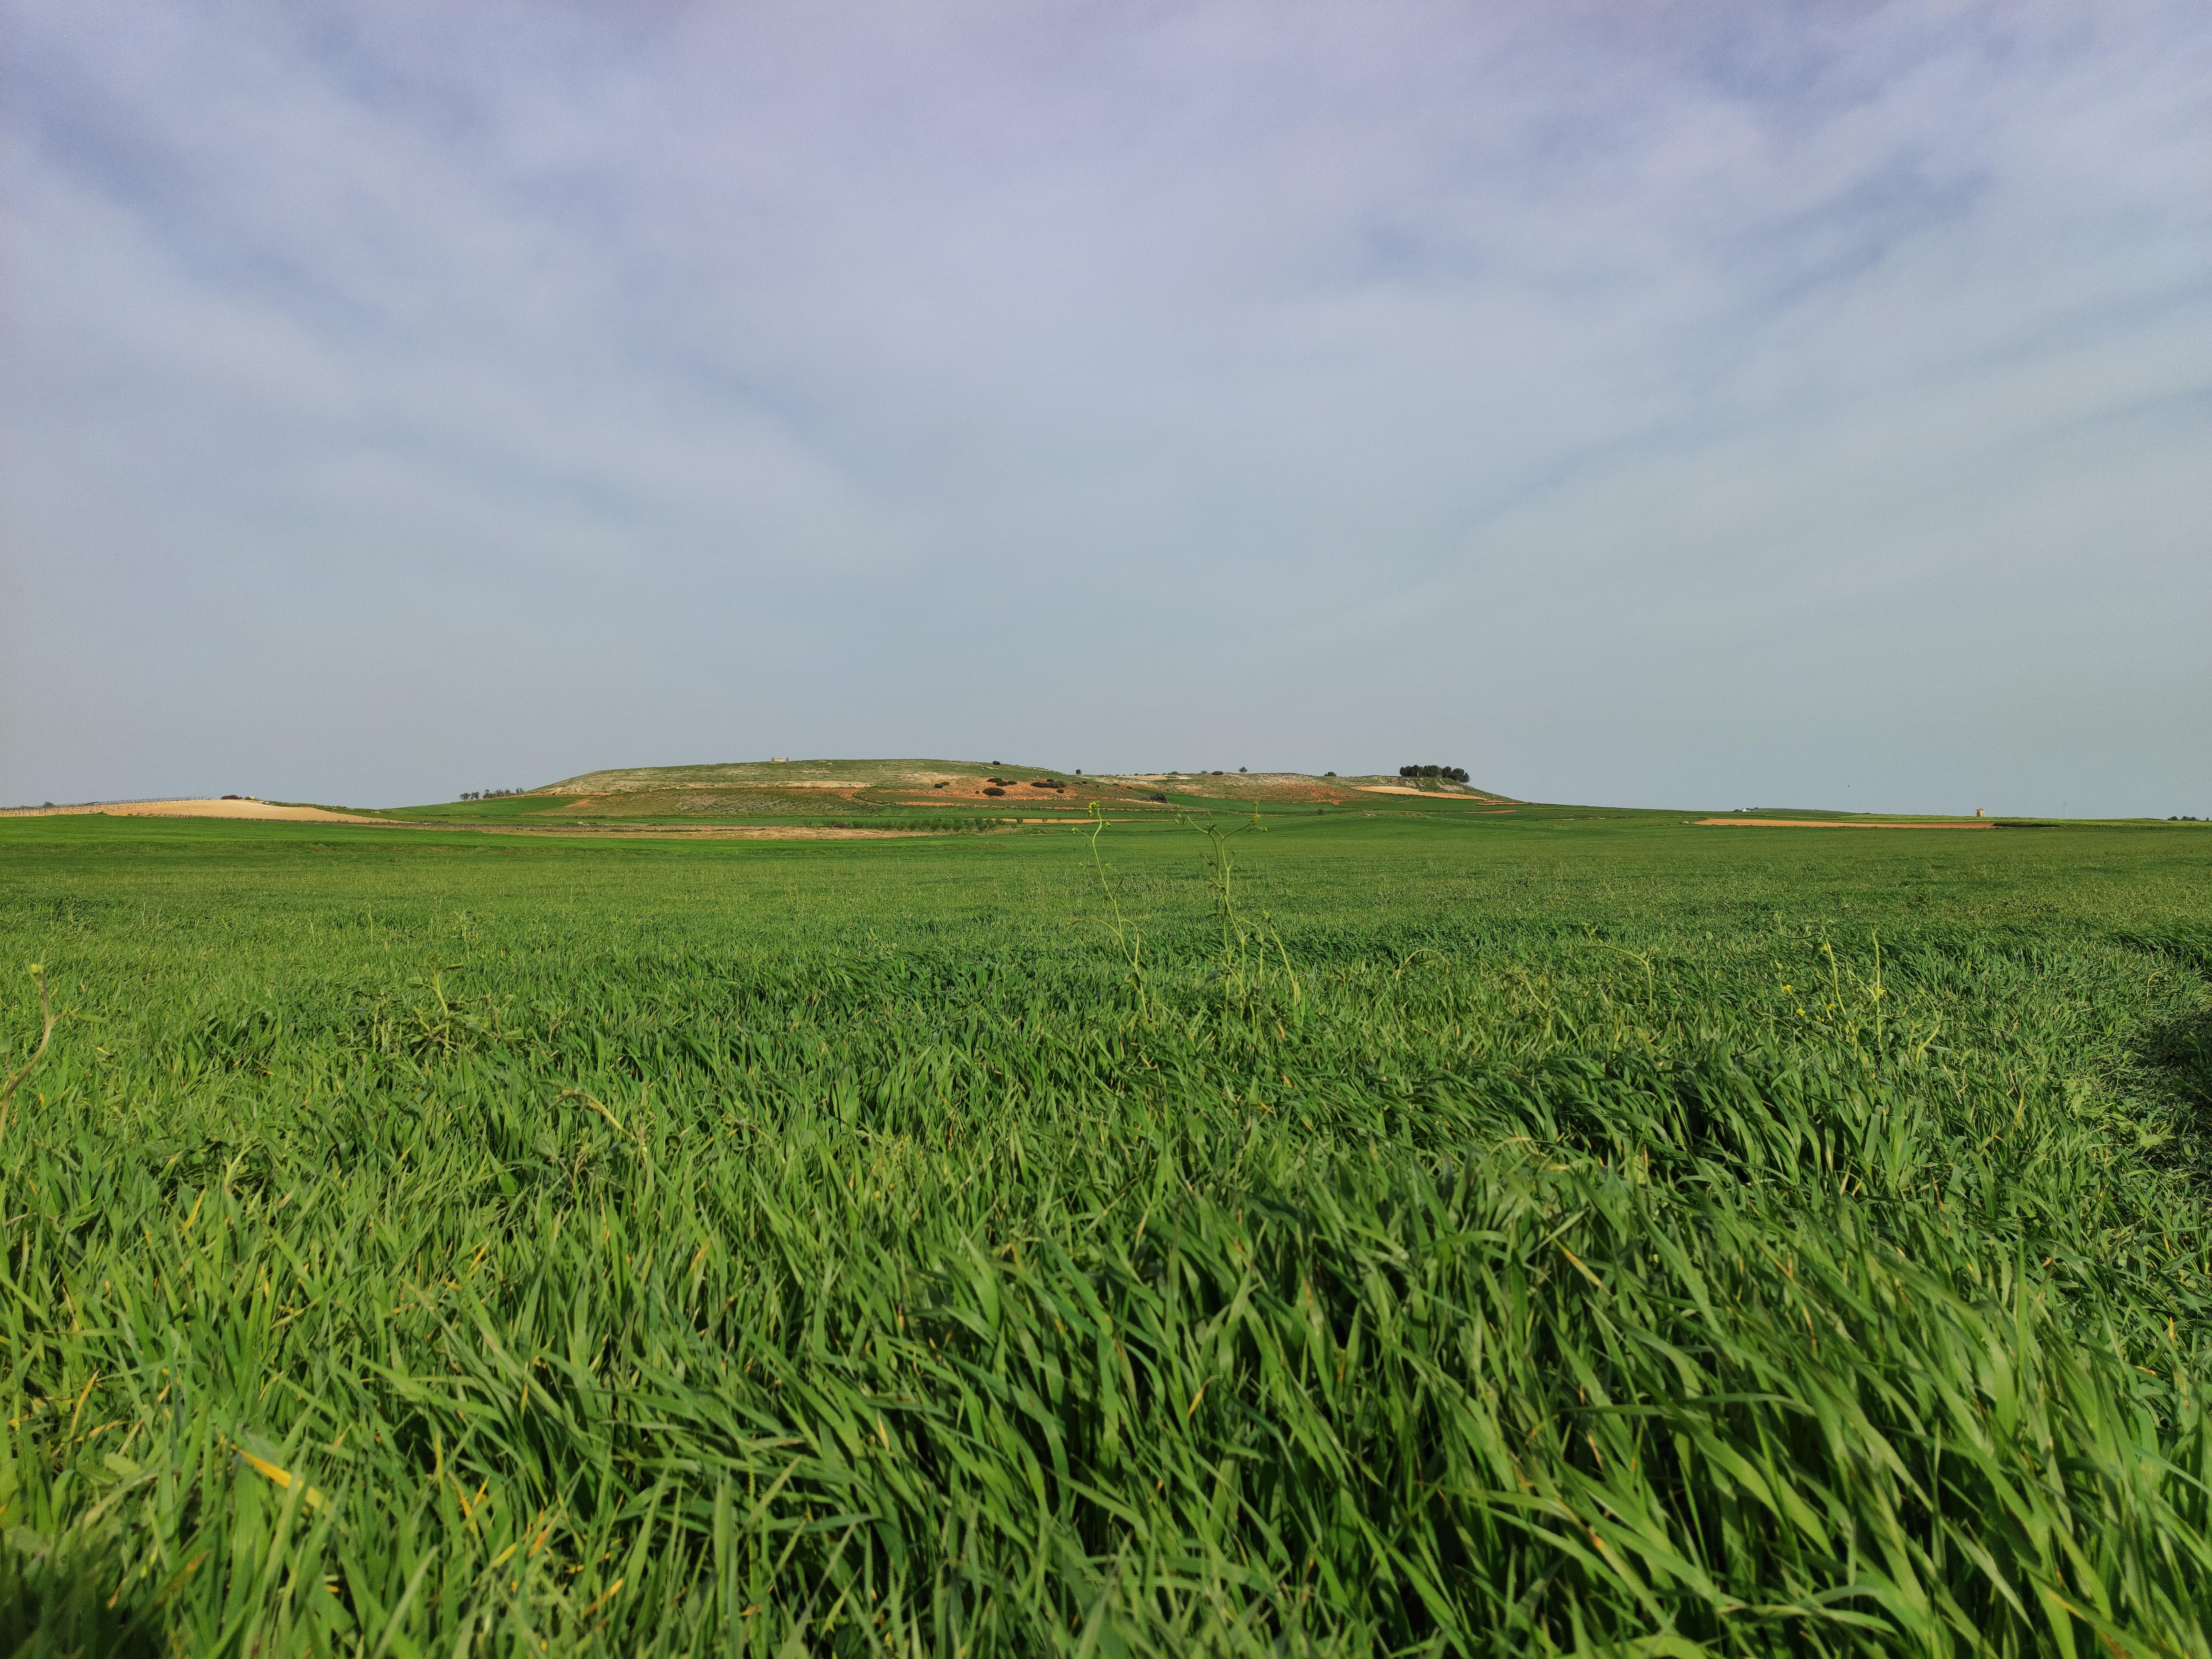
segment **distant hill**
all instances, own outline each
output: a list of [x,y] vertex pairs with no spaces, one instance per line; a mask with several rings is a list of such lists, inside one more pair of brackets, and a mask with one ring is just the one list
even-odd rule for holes
[[1512,804],[1507,797],[1442,780],[1410,781],[1393,776],[1331,777],[1286,773],[1200,773],[1088,775],[1051,767],[999,761],[831,758],[601,769],[570,777],[496,802],[501,816],[536,815],[601,817],[739,817],[904,807],[1080,810],[1093,799],[1117,810],[1163,811],[1184,802],[1378,805],[1391,797],[1424,796],[1460,803]]
[[562,801],[559,811],[592,816],[749,815],[834,811],[841,807],[1081,805],[1096,798],[1115,806],[1137,804],[1142,794],[1131,787],[1054,769],[1012,763],[921,759],[812,759],[607,769],[583,774],[530,793]]

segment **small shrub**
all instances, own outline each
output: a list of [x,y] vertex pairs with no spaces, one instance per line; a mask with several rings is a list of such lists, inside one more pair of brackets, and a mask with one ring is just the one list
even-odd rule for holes
[[987,787],[982,793],[988,797],[997,797],[1004,795],[1005,790],[1001,787],[994,786]]

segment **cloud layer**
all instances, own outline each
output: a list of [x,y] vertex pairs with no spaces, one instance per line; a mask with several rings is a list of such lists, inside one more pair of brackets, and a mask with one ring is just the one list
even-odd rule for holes
[[944,754],[1073,765],[1370,769],[1435,758],[1522,796],[1663,805],[2212,813],[2212,21],[2195,5],[1197,5],[388,4],[362,9],[10,0],[0,417],[5,417],[0,799],[210,792],[392,803],[627,764],[810,754]]

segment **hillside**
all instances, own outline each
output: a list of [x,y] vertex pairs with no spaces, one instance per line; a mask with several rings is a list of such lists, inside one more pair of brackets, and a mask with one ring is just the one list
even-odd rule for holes
[[1510,798],[1441,780],[1406,781],[1395,776],[1332,777],[1287,773],[1206,772],[1097,775],[1017,763],[916,759],[814,759],[599,769],[514,795],[460,804],[473,815],[508,817],[751,817],[945,808],[969,811],[1082,811],[1093,800],[1118,811],[1164,812],[1185,805],[1510,805]]
[[1301,803],[1374,804],[1376,797],[1425,797],[1441,802],[1469,802],[1507,805],[1521,804],[1511,798],[1474,787],[1438,779],[1408,780],[1394,775],[1366,775],[1344,777],[1285,773],[1206,772],[1129,775],[1121,780],[1136,787],[1241,801]]

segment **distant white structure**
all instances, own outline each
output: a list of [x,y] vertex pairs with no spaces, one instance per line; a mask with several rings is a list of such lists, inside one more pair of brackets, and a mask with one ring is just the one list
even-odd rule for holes
[[787,763],[789,757],[771,757],[771,763]]

